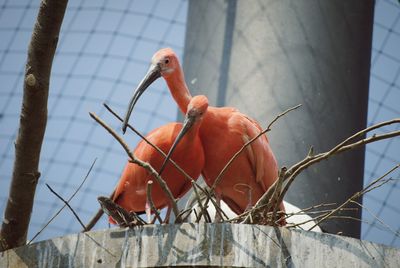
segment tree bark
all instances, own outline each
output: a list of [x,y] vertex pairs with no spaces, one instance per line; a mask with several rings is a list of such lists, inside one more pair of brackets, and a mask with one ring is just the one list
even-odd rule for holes
[[47,106],[51,68],[58,40],[60,29],[67,5],[68,0],[42,0],[30,42],[25,73],[23,100],[21,110],[19,131],[17,139],[15,143],[15,159],[11,185],[9,195],[0,233],[0,251],[24,245],[26,242],[29,225],[37,183],[40,176],[39,167],[40,152],[47,121]]

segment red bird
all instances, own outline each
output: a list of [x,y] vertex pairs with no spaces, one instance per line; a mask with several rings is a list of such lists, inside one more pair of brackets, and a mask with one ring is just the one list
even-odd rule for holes
[[[175,198],[181,198],[191,187],[191,182],[186,179],[167,159],[170,157],[189,175],[194,179],[198,178],[204,166],[204,154],[202,145],[198,133],[202,120],[203,116],[207,110],[208,104],[208,99],[204,96],[196,96],[187,103],[185,120],[183,124],[179,123],[170,123],[154,130],[146,136],[149,141],[158,147],[164,152],[169,154],[165,158],[145,141],[141,141],[135,149],[134,154],[138,159],[149,163],[154,169],[159,170],[159,173],[167,184]],[[113,197],[113,201],[128,211],[141,212],[145,211],[147,202],[146,193],[147,182],[153,178],[144,168],[130,162],[128,162],[124,170],[117,186]],[[152,199],[156,208],[160,209],[164,207],[168,206],[170,211],[170,204],[167,196],[157,182],[152,187]],[[114,222],[110,217],[110,222]]]
[[[276,180],[278,176],[278,167],[276,159],[270,147],[267,137],[263,135],[252,143],[247,149],[240,154],[228,169],[215,189],[217,199],[222,199],[235,213],[239,214],[254,205],[257,201]],[[211,186],[224,167],[231,158],[245,143],[258,134],[262,129],[256,121],[239,112],[237,109],[228,107],[209,107],[204,117],[199,132],[205,155],[205,165],[202,173],[207,184]],[[160,77],[164,78],[174,99],[183,113],[187,113],[187,106],[192,97],[185,82],[184,75],[177,56],[171,48],[165,48],[156,52],[152,58],[151,65],[146,75],[138,86],[129,104],[122,129],[125,131],[128,120],[136,102],[149,85]],[[284,211],[283,202],[279,208]]]

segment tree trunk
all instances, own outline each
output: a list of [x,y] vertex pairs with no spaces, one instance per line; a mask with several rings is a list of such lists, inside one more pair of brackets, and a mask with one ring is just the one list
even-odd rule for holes
[[47,106],[51,68],[57,44],[60,29],[67,5],[68,0],[42,0],[37,18],[32,35],[28,51],[28,55],[25,74],[23,100],[21,109],[19,133],[15,145],[15,158],[12,181],[4,217],[0,234],[0,251],[20,246],[26,243],[27,235],[36,187],[40,174],[38,167],[39,163],[41,147],[45,131],[47,120]]

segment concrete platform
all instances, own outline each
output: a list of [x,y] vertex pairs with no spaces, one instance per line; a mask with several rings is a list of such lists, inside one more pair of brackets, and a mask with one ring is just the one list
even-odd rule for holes
[[369,242],[335,235],[303,231],[291,231],[285,228],[274,228],[267,226],[231,224],[198,224],[186,223],[179,225],[154,225],[129,229],[110,229],[70,235],[36,243],[31,245],[0,253],[0,267],[152,267],[181,266],[268,267],[400,267],[400,250]]

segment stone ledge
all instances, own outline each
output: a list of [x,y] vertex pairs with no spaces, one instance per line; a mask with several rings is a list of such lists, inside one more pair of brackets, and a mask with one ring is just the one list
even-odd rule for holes
[[267,226],[236,224],[201,224],[185,223],[180,225],[152,225],[130,229],[110,229],[70,235],[39,242],[31,245],[7,251],[0,254],[0,267],[138,267],[187,266],[269,267],[399,267],[400,261],[400,250],[369,242],[335,235],[303,231],[292,231],[285,228],[275,228]]

